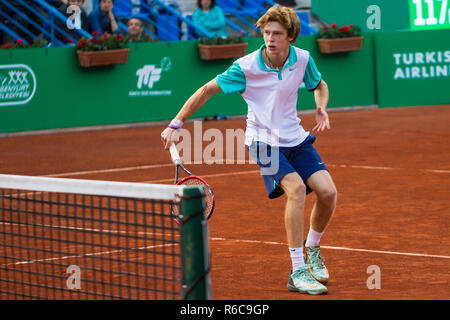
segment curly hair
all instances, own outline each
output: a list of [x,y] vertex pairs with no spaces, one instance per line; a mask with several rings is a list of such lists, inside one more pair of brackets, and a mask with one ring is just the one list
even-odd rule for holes
[[295,43],[300,33],[301,27],[299,19],[297,15],[293,9],[286,7],[282,7],[275,5],[268,9],[268,11],[256,22],[256,26],[261,28],[263,30],[266,25],[270,22],[277,22],[284,26],[287,31],[288,37],[293,37],[291,43]]

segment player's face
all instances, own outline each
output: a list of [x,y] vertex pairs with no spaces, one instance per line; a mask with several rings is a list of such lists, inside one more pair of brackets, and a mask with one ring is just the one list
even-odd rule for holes
[[278,22],[272,21],[267,23],[267,24],[263,29],[263,35],[266,47],[269,54],[276,55],[284,52],[289,49],[290,42],[293,38],[288,36],[287,31],[283,25]]

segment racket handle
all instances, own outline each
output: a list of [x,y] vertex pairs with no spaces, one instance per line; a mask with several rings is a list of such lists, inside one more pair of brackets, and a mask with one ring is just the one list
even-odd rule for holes
[[176,147],[174,143],[173,142],[170,146],[169,150],[171,155],[172,160],[175,165],[177,165],[181,164],[181,160],[178,152]]

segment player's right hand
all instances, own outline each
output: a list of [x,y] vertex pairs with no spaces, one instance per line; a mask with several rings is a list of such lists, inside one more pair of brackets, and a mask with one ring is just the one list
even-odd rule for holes
[[175,129],[167,127],[161,134],[161,139],[165,149],[168,150],[172,142],[175,142],[174,137],[174,133]]

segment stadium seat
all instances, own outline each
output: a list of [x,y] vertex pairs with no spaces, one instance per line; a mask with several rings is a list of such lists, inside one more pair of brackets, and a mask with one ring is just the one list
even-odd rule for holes
[[309,16],[308,12],[304,11],[298,11],[296,12],[299,18],[302,22],[305,22],[309,24]]
[[[195,30],[196,29],[191,26],[192,25],[186,24],[187,26],[187,40],[195,40],[199,38]],[[192,21],[192,15],[187,15],[185,16],[188,20]]]
[[157,35],[161,41],[179,41],[180,28],[178,24],[178,20],[177,16],[170,14],[158,14],[156,23],[157,25]]
[[265,0],[245,0],[244,3],[244,9],[239,12],[243,15],[258,16],[258,17],[266,11],[265,4]]
[[239,10],[240,5],[238,0],[217,0],[216,3],[223,11],[225,13],[229,13],[234,14],[238,12]]
[[301,27],[300,36],[304,35],[308,35],[313,34],[315,33],[313,28],[309,25],[310,19],[309,21],[309,16],[308,12],[304,11],[299,11],[295,13],[297,14],[299,18],[301,23]]

